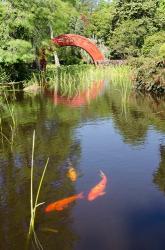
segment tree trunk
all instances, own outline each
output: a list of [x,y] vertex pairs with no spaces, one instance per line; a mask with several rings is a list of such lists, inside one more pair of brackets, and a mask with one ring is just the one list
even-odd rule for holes
[[[53,53],[55,65],[58,67],[60,66],[60,64],[58,56],[55,50]],[[54,36],[53,35],[53,30],[51,25],[49,26],[50,28],[50,34],[52,40]]]

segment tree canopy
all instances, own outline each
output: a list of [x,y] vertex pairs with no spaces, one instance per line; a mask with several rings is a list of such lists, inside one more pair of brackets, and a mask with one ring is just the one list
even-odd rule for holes
[[165,25],[165,18],[164,14],[165,6],[165,1],[163,0],[160,1],[156,0],[135,0],[131,1],[127,0],[115,0],[111,2],[107,2],[101,1],[95,9],[92,14],[90,20],[89,30],[97,37],[103,39],[107,45],[111,48],[111,55],[116,58],[124,58],[128,56],[139,56],[142,52],[141,50],[147,37],[152,35],[157,32],[164,31]]
[[73,16],[76,15],[76,11],[74,7],[70,1],[52,0],[35,0],[31,1],[19,0],[8,0],[6,1],[1,1],[0,4],[0,45],[0,63],[8,64],[12,63],[25,62],[30,62],[34,59],[36,51],[44,43],[48,40],[50,40],[51,35],[50,34],[52,29],[55,35],[61,33],[66,32],[70,18],[70,12]]

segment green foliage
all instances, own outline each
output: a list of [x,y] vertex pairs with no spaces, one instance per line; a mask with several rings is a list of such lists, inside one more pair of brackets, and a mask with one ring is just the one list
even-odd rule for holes
[[18,39],[13,39],[6,42],[6,44],[5,49],[0,48],[0,63],[11,64],[17,63],[20,62],[27,62],[25,63],[32,62],[34,59],[34,55],[31,43],[27,41]]
[[111,56],[114,58],[126,58],[129,56],[137,56],[141,55],[141,50],[147,37],[151,36],[155,33],[160,31],[164,29],[165,25],[164,8],[164,0],[159,1],[157,0],[132,0],[134,1],[126,0],[116,0],[108,2],[101,1],[98,5],[94,10],[90,18],[90,23],[87,30],[87,34],[103,40],[110,47],[111,51]]
[[165,66],[165,62],[159,58],[155,58],[153,61],[153,58],[146,58],[141,61],[141,65],[138,66],[137,72],[135,80],[136,88],[140,90],[146,91],[154,93],[159,94],[165,93],[165,72],[164,70]]
[[163,58],[165,59],[165,43],[160,47],[159,51],[159,55]]
[[106,42],[108,38],[111,34],[112,30],[112,24],[113,18],[115,14],[115,9],[113,4],[109,4],[103,1],[102,0],[90,17],[90,20],[89,25],[86,32],[88,34],[92,34],[93,37],[93,34],[96,38],[101,39],[105,42]]
[[142,50],[142,51],[145,56],[148,55],[155,56],[156,54],[156,57],[159,53],[160,46],[165,42],[165,32],[163,31],[159,31],[161,32],[158,32],[150,36],[146,37]]
[[144,37],[147,33],[147,30],[145,26],[145,22],[142,22],[144,21],[140,19],[138,20],[131,20],[133,21],[128,20],[124,22],[120,25],[114,30],[112,38],[109,39],[109,45],[112,50],[112,56],[116,58],[124,58],[128,56],[135,56],[135,57],[140,55],[140,49],[143,45]]
[[0,83],[3,83],[8,81],[9,80],[9,76],[7,75],[5,70],[0,66]]
[[63,47],[58,51],[59,61],[60,59],[60,64],[65,65],[80,64],[81,62],[81,57],[80,48],[70,47],[65,46],[67,47]]
[[131,0],[133,1],[127,0],[116,0],[116,6],[117,14],[118,18],[116,18],[117,22],[121,23],[122,22],[129,19],[130,20],[141,19],[144,17],[153,19],[152,18],[154,17],[158,6],[159,0]]
[[84,30],[85,28],[84,23],[81,17],[82,16],[72,16],[69,23],[68,33],[78,34],[82,35],[84,34]]
[[165,10],[165,0],[159,0],[159,7],[157,9],[155,17],[155,21],[157,22],[159,29],[165,30],[165,14],[164,16]]
[[[70,12],[73,16],[77,13],[75,9],[70,1],[54,0],[32,0],[27,1],[23,0],[7,0],[0,2],[0,63],[2,67],[7,70],[7,66],[10,65],[12,67],[16,64],[20,66],[16,68],[21,69],[21,65],[27,64],[31,65],[35,59],[36,61],[39,55],[39,50],[43,45],[47,44],[48,48],[51,45],[46,41],[50,40],[52,33],[57,36],[59,33],[63,33],[67,31],[70,18]],[[18,74],[22,74],[19,71]]]
[[155,15],[158,5],[158,0],[153,0],[147,1],[139,0],[137,1],[116,1],[116,15],[114,16],[113,23],[114,21],[112,37],[109,38],[109,44],[112,49],[112,57],[116,57],[139,56],[141,53],[141,49],[144,43],[144,40],[147,35],[152,34],[158,30],[158,25],[155,21]]

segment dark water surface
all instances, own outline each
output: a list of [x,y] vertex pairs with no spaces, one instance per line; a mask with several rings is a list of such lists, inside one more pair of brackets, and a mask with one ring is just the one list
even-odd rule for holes
[[[4,115],[2,122],[3,133],[8,139],[1,135],[0,140],[0,249],[8,250],[25,249],[30,217],[30,173],[32,142],[32,135],[34,128],[36,132],[35,153],[34,160],[35,176],[34,193],[36,193],[38,182],[43,170],[47,157],[50,157],[39,200],[46,203],[37,209],[36,226],[36,233],[44,249],[51,250],[165,250],[165,244],[165,105],[165,101],[160,99],[155,100],[148,96],[139,96],[132,94],[127,105],[121,102],[120,91],[109,88],[104,91],[100,87],[100,93],[91,94],[83,94],[79,100],[69,101],[58,97],[49,92],[31,97],[23,94],[14,103],[16,126],[13,132],[13,142],[12,144],[11,119]],[[85,198],[77,200],[62,211],[57,211],[45,213],[44,209],[49,203],[84,191]],[[87,195],[90,189],[100,181],[100,169],[104,172],[108,180],[105,194],[92,201],[87,201]],[[67,175],[67,171],[70,164],[77,170],[78,177],[76,182],[71,182]],[[35,245],[29,249],[38,249]]]

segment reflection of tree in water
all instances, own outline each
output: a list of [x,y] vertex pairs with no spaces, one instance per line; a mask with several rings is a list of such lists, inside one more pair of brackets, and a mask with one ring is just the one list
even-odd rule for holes
[[164,121],[165,117],[165,99],[154,99],[150,96],[142,95],[137,95],[133,94],[129,97],[129,101],[126,105],[126,109],[123,113],[122,106],[121,97],[118,91],[109,91],[109,100],[110,100],[109,104],[113,118],[116,127],[120,132],[123,137],[125,142],[134,145],[142,144],[145,140],[145,137],[148,129],[151,125],[155,127],[159,130],[165,132],[165,125]]
[[111,111],[113,115],[113,119],[115,124],[115,126],[120,132],[120,133],[123,137],[125,142],[131,144],[136,145],[140,144],[144,142],[148,126],[148,124],[144,113],[138,111],[138,107],[137,106],[133,107],[129,105],[127,105],[125,112],[123,112],[121,100],[121,98],[118,92],[114,91],[110,93],[110,98],[111,102],[110,105]]
[[[34,167],[35,169],[34,186],[35,194],[37,188],[39,179],[43,170],[47,157],[51,157],[49,163],[41,192],[40,201],[44,201],[48,203],[65,197],[75,193],[75,184],[69,181],[65,172],[66,163],[68,158],[73,161],[75,169],[81,152],[79,141],[72,138],[73,130],[77,123],[77,119],[75,116],[68,118],[68,112],[63,108],[58,112],[50,107],[51,105],[41,98],[37,97],[36,98],[28,100],[15,110],[18,121],[16,130],[15,141],[12,150],[10,144],[5,140],[0,145],[0,217],[1,221],[0,228],[0,249],[7,249],[11,250],[24,249],[30,218],[30,170],[32,143],[32,133],[35,128],[36,130],[35,155]],[[73,249],[74,242],[77,237],[71,227],[72,223],[71,211],[74,203],[68,209],[60,214],[56,214],[44,215],[44,206],[38,208],[37,213],[36,230],[41,242],[47,244],[45,249],[64,249],[69,250]],[[58,229],[60,233],[54,236],[49,232],[42,232],[42,226]],[[3,119],[3,131],[8,138],[10,137],[10,125]],[[64,239],[68,240],[69,244],[64,243]],[[54,186],[54,182],[59,184]]]
[[160,145],[160,158],[161,158],[160,160],[159,167],[155,173],[154,175],[153,182],[158,186],[161,191],[165,192],[165,145]]
[[116,112],[115,116],[116,126],[120,131],[120,132],[124,138],[124,141],[131,144],[136,145],[140,144],[144,142],[148,126],[147,126],[145,118],[140,115],[140,114],[141,113],[137,114],[136,110],[129,110],[126,115],[126,118],[122,113],[118,114]]

